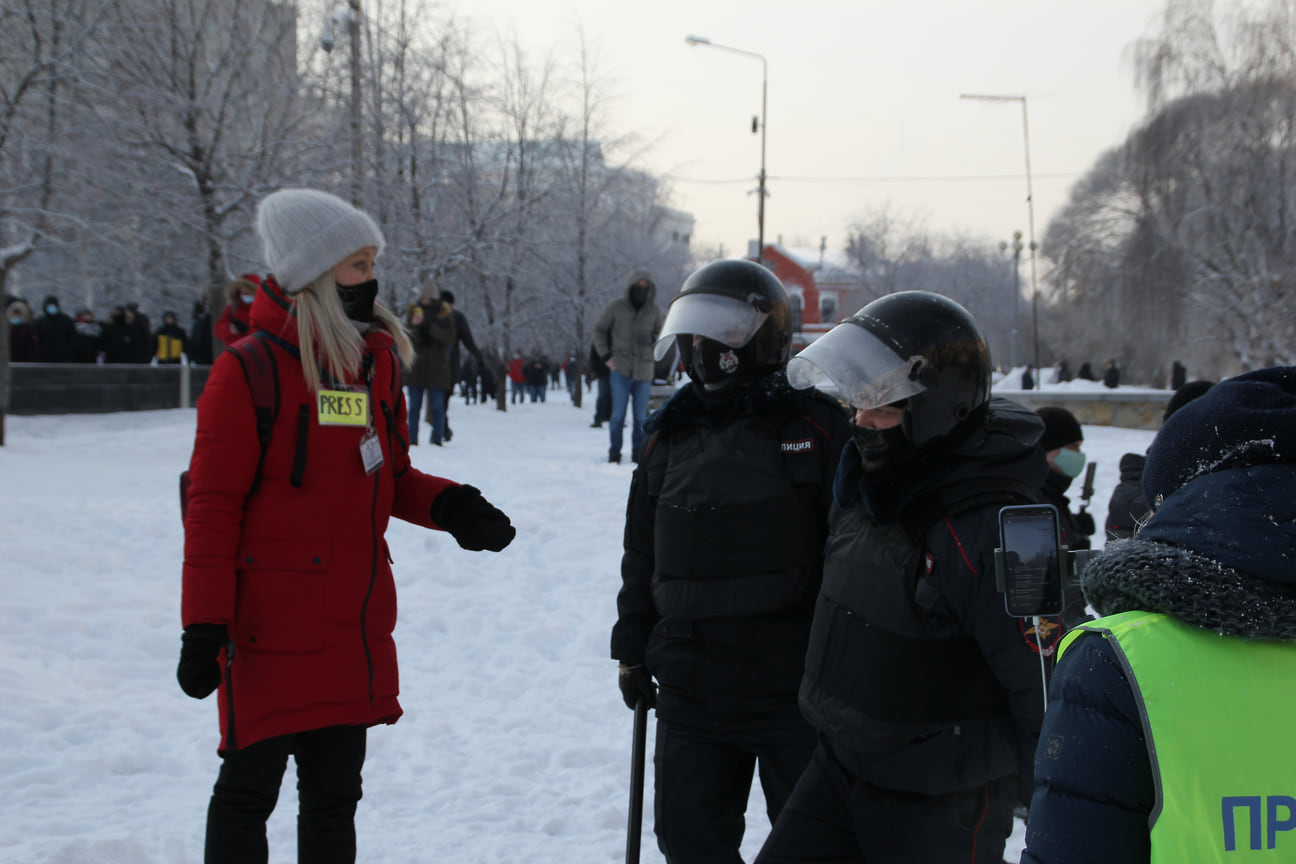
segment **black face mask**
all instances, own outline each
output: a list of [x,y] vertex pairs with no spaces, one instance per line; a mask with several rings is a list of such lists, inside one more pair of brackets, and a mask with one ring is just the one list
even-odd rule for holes
[[852,425],[851,432],[863,459],[870,462],[884,461],[894,464],[903,464],[915,461],[918,457],[918,452],[899,426],[884,430],[868,429]]
[[720,390],[734,383],[740,383],[745,380],[742,356],[739,350],[710,339],[704,339],[698,344],[691,347],[690,367],[691,377],[710,391]]
[[378,290],[378,282],[375,278],[368,281],[351,285],[337,285],[338,292],[345,314],[349,319],[363,323],[370,323],[373,319],[374,304]]
[[649,290],[647,286],[634,285],[630,287],[629,295],[629,299],[632,306],[637,310],[644,305],[647,299]]

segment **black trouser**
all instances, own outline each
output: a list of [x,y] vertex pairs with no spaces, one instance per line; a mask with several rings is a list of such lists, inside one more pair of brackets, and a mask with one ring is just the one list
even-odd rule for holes
[[204,864],[257,864],[269,860],[265,825],[276,804],[288,756],[294,755],[297,766],[299,803],[298,828],[298,864],[352,864],[356,858],[354,815],[361,793],[361,769],[365,758],[366,728],[362,726],[334,726],[259,741],[243,749],[225,753],[209,806]]
[[597,393],[595,406],[594,423],[608,422],[611,417],[611,389],[608,375],[604,375],[597,378]]
[[775,821],[813,751],[816,737],[808,725],[736,732],[722,732],[674,723],[658,719],[655,752],[655,829],[659,847],[669,864],[731,864],[742,861],[739,852],[745,828],[745,815],[754,771],[757,767],[771,825]]
[[941,796],[928,796],[876,788],[848,774],[821,742],[754,864],[783,864],[815,862],[845,864],[1002,864],[1005,843],[1012,829],[1015,778],[1000,778],[967,791]]

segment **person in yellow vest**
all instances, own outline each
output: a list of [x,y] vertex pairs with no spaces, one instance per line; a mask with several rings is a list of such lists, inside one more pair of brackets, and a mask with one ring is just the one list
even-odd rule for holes
[[152,336],[152,355],[160,365],[179,364],[182,356],[187,353],[187,336],[184,330],[178,325],[176,315],[173,311],[165,311],[163,315],[162,324]]
[[1112,542],[1081,574],[1085,598],[1103,616],[1081,625],[1063,640],[1035,759],[1035,783],[1022,864],[1296,861],[1296,748],[1290,737],[1296,709],[1296,493],[1296,366],[1260,369],[1223,381],[1167,419],[1148,452],[1142,490],[1155,513],[1133,539]]

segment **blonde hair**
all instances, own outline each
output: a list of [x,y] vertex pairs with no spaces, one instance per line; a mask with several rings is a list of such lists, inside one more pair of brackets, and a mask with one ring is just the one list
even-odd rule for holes
[[[332,268],[318,277],[292,298],[297,321],[298,341],[303,372],[308,388],[317,393],[322,385],[321,367],[337,381],[354,383],[359,376],[364,347],[363,338],[343,310]],[[399,319],[381,303],[375,302],[372,329],[384,330],[394,338],[396,351],[402,365],[408,368],[413,362],[414,348]]]

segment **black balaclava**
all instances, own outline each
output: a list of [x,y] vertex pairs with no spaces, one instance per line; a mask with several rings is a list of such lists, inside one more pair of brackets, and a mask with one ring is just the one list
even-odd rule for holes
[[363,323],[370,323],[373,319],[374,304],[378,290],[378,282],[376,278],[352,285],[337,285],[338,293],[345,313],[349,319]]

